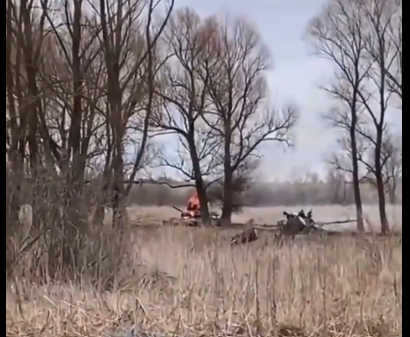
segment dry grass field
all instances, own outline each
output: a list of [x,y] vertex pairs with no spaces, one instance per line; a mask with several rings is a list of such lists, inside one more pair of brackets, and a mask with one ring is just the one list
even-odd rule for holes
[[[275,207],[245,208],[241,214],[234,215],[233,222],[245,223],[248,219],[254,219],[257,224],[276,224],[277,220],[282,219],[284,210],[291,211],[298,211],[302,209],[309,210],[311,208],[304,206],[285,206],[281,207]],[[132,224],[140,225],[141,224],[147,225],[148,224],[157,225],[161,224],[162,220],[167,220],[173,217],[177,218],[179,216],[178,212],[171,207],[144,207],[140,208],[136,206],[129,208],[129,219]],[[355,206],[344,206],[330,205],[328,206],[319,206],[313,208],[314,217],[317,222],[329,222],[335,220],[355,219]],[[369,231],[379,231],[378,220],[378,211],[377,206],[368,205],[364,207],[366,222]],[[397,230],[401,230],[402,206],[393,206],[389,205],[387,208],[392,227]],[[338,230],[349,229],[355,229],[355,224],[345,226],[336,225],[329,228]]]
[[[389,337],[402,336],[402,242],[398,237],[384,238],[360,238],[342,237],[322,239],[316,238],[301,238],[277,248],[268,232],[260,240],[247,246],[231,248],[228,240],[235,231],[227,230],[156,226],[140,228],[132,226],[120,244],[117,233],[106,227],[81,252],[84,262],[76,280],[51,284],[35,285],[21,276],[6,284],[6,337],[23,336],[47,337],[78,336],[96,337],[115,336],[135,325],[146,333],[137,336],[223,337],[228,336],[299,337]],[[179,215],[167,208],[133,208],[130,213],[130,224],[158,224],[163,219]],[[314,209],[317,220],[324,221],[354,217],[353,209],[330,206]],[[253,218],[262,223],[275,223],[284,209],[246,209],[239,219]],[[377,214],[374,207],[367,210],[369,224],[377,224]],[[401,224],[401,209],[390,209],[392,221]],[[27,253],[28,260],[21,263],[22,276],[30,257]]]

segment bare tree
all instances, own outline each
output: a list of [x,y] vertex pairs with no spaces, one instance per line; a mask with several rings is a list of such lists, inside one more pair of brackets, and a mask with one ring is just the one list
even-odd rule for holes
[[[18,185],[22,184],[25,173],[29,173],[32,177],[36,176],[43,160],[42,153],[49,158],[58,157],[57,145],[50,136],[42,117],[46,108],[44,102],[45,92],[44,87],[39,79],[41,72],[41,65],[43,61],[43,44],[46,36],[45,25],[45,14],[37,9],[33,2],[27,1],[22,1],[18,4],[9,0],[6,4],[6,106],[8,118],[6,134],[9,144],[8,152],[11,169]],[[11,206],[15,212],[18,207],[19,198],[23,196],[18,193],[12,197]],[[38,227],[37,216],[34,221],[34,227]]]
[[[372,62],[372,66],[368,74],[368,85],[359,92],[361,100],[367,113],[368,122],[367,125],[358,128],[359,133],[369,144],[373,153],[370,157],[373,163],[367,162],[366,164],[370,171],[374,176],[377,188],[379,204],[380,219],[383,233],[387,234],[390,231],[386,208],[385,185],[383,173],[387,162],[387,158],[383,158],[383,146],[386,134],[387,116],[392,105],[392,99],[394,92],[399,90],[392,90],[389,86],[391,80],[389,74],[399,73],[397,69],[397,59],[401,57],[397,49],[396,40],[388,33],[392,26],[400,24],[395,20],[400,9],[397,3],[385,0],[371,1],[360,1],[359,13],[362,15],[364,21],[363,31],[367,33],[366,46],[367,58]],[[398,83],[401,79],[396,78]]]
[[[350,110],[337,111],[329,116],[334,125],[349,131],[352,150],[354,183],[358,213],[362,212],[359,198],[360,190],[358,186],[358,158],[371,169],[376,181],[378,194],[380,219],[383,233],[389,233],[389,225],[386,212],[386,203],[383,180],[383,171],[385,163],[382,157],[383,138],[385,134],[387,113],[393,93],[400,94],[401,79],[397,76],[401,73],[398,65],[401,63],[400,32],[395,28],[400,20],[398,3],[383,0],[377,1],[368,1],[334,0],[327,6],[321,16],[317,18],[311,27],[309,36],[314,38],[316,49],[331,60],[337,71],[337,84],[329,90],[337,100],[348,106]],[[364,162],[364,157],[358,153],[357,142],[358,134],[366,141],[374,153],[372,166],[369,162]],[[359,229],[363,230],[363,226],[359,223]]]
[[386,77],[386,81],[387,91],[396,95],[399,99],[401,109],[403,96],[402,81],[403,74],[402,63],[403,51],[402,40],[403,36],[402,29],[402,22],[403,18],[402,9],[402,0],[395,0],[391,1],[383,0],[379,0],[371,2],[365,3],[361,6],[369,24],[371,30],[372,40],[370,38],[367,50],[376,63],[379,68],[383,70]]
[[134,0],[122,0],[115,3],[105,0],[99,0],[99,10],[101,23],[103,52],[107,73],[106,92],[107,98],[106,115],[113,139],[112,176],[112,206],[114,213],[114,223],[121,228],[123,220],[126,192],[129,193],[131,188],[125,189],[124,142],[128,126],[132,118],[140,119],[141,131],[140,147],[137,152],[130,180],[133,181],[143,159],[147,143],[149,130],[149,121],[152,115],[154,95],[155,59],[157,43],[167,23],[173,8],[173,0],[167,10],[166,15],[156,32],[153,27],[153,15],[158,4],[152,0],[148,1],[146,9],[147,16],[145,26],[141,26],[143,21],[142,15],[144,7],[144,3]]
[[[331,161],[327,176],[326,181],[329,186],[330,195],[330,199],[332,204],[338,204],[342,205],[346,204],[347,198],[347,193],[348,191],[346,177],[345,179],[346,173],[340,169],[340,158],[335,157],[332,164]],[[349,179],[351,176],[351,172],[349,172]],[[349,161],[351,164],[351,159]]]
[[348,171],[352,176],[358,222],[357,226],[361,233],[364,229],[362,198],[360,188],[360,180],[358,151],[357,128],[363,108],[360,99],[360,92],[368,75],[372,63],[364,58],[367,39],[363,32],[363,20],[354,1],[346,0],[335,0],[326,6],[320,15],[313,20],[308,28],[308,38],[317,54],[330,61],[335,68],[335,78],[331,84],[323,87],[338,103],[334,109],[325,115],[325,119],[334,127],[347,134],[348,139],[342,142],[349,145],[348,151],[351,164]]
[[[98,111],[95,107],[96,100],[93,94],[100,90],[94,89],[103,83],[95,80],[90,86],[90,77],[95,72],[94,65],[100,53],[99,44],[95,41],[101,30],[94,16],[88,12],[84,1],[73,1],[65,0],[60,2],[58,7],[46,0],[40,1],[42,14],[47,25],[47,34],[42,47],[44,53],[49,53],[40,66],[41,76],[39,82],[46,94],[43,100],[44,109],[39,116],[39,121],[48,134],[49,140],[56,144],[50,148],[55,148],[48,157],[47,162],[55,163],[64,179],[65,188],[63,197],[66,211],[62,213],[66,220],[75,222],[78,228],[71,226],[65,226],[63,231],[72,231],[66,233],[66,237],[75,237],[75,231],[80,227],[82,215],[79,211],[83,205],[84,181],[88,161],[93,155],[91,149],[95,134],[99,127],[97,121]],[[98,70],[102,75],[101,66]]]
[[[18,35],[15,11],[15,3],[11,0],[6,1],[6,241],[9,240],[13,231],[13,225],[18,223],[18,217],[20,205],[20,185],[17,183],[23,175],[23,167],[25,159],[25,140],[26,118],[20,117],[20,111],[21,95],[17,95],[20,89],[20,73],[23,67],[19,45]],[[7,183],[11,181],[16,181],[17,193],[8,193]],[[8,260],[10,255],[6,252],[6,259]],[[8,243],[6,242],[6,247],[9,247]]]
[[[42,177],[51,180],[57,175],[54,162],[61,160],[60,151],[47,126],[46,119],[48,104],[48,90],[49,83],[45,80],[43,70],[47,60],[45,56],[45,47],[49,32],[46,22],[48,3],[43,3],[40,9],[34,1],[21,1],[17,4],[13,1],[8,1],[6,7],[6,95],[7,99],[6,110],[10,120],[8,124],[9,129],[5,133],[9,135],[10,171],[7,175],[17,183],[17,189],[11,192],[10,206],[6,210],[12,217],[6,216],[9,220],[14,217],[24,198],[30,200],[33,211],[33,229],[37,231],[53,228],[45,222],[45,209],[43,200],[50,190],[50,186],[40,183]],[[73,237],[66,228],[60,228],[59,235],[65,239],[60,241],[58,245],[54,244],[50,251],[59,248],[64,261],[74,261],[68,254],[69,242]],[[57,207],[49,207],[48,213],[53,214]],[[31,188],[24,191],[23,187],[28,181]],[[6,194],[11,191],[6,188]]]
[[[402,174],[402,151],[398,137],[394,137],[392,133],[386,132],[384,136],[381,152],[381,160],[383,168],[382,170],[383,178],[383,185],[384,191],[388,194],[390,203],[394,205],[397,203],[397,196],[398,184]],[[361,162],[365,165],[367,172],[365,179],[367,181],[378,191],[378,183],[376,179],[375,166],[374,166],[376,154],[372,145],[368,143],[368,146],[363,148],[360,157]]]
[[[153,125],[160,129],[168,135],[173,135],[177,137],[177,149],[176,157],[169,153],[169,144],[161,157],[161,166],[166,166],[182,174],[185,181],[195,187],[199,198],[202,217],[204,222],[207,223],[209,216],[208,202],[206,192],[208,186],[212,184],[217,169],[219,165],[216,154],[220,145],[220,140],[212,134],[208,126],[200,119],[208,105],[208,97],[207,88],[209,81],[209,75],[201,78],[198,73],[200,62],[207,53],[207,42],[209,34],[203,20],[192,10],[185,8],[174,13],[164,35],[164,42],[167,46],[164,64],[161,73],[162,85],[157,94],[162,100],[163,106],[162,112],[153,118]],[[205,178],[211,181],[206,182]]]
[[202,78],[207,78],[207,91],[210,102],[207,113],[202,115],[203,119],[214,135],[222,141],[220,156],[223,167],[224,201],[222,212],[222,221],[230,224],[235,194],[234,188],[235,178],[240,176],[239,172],[242,171],[252,157],[259,157],[259,146],[265,142],[275,142],[290,145],[290,129],[295,125],[297,118],[296,110],[292,107],[281,110],[277,110],[269,106],[269,90],[266,78],[266,73],[269,69],[271,56],[258,33],[251,25],[240,19],[231,20],[227,16],[222,16],[208,19],[208,31],[211,32],[208,44],[212,58],[205,57],[199,67]]

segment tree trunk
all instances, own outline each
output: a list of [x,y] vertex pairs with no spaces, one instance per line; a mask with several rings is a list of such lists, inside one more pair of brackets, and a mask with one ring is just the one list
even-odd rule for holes
[[381,132],[379,137],[375,151],[375,175],[378,197],[379,213],[381,225],[381,230],[383,235],[389,234],[390,230],[389,223],[387,215],[386,206],[386,200],[384,180],[383,170],[381,162],[381,158],[382,146],[381,148],[382,141]]
[[115,156],[113,160],[113,181],[111,193],[112,193],[112,197],[113,223],[113,228],[119,229],[119,234],[122,233],[126,220],[126,211],[124,201],[125,188],[124,183],[124,165],[122,155],[122,149],[121,142],[122,141],[118,140],[119,142],[116,147],[116,152]]
[[352,127],[350,131],[351,142],[352,152],[352,165],[353,169],[352,175],[354,196],[355,200],[357,219],[357,229],[359,233],[364,233],[365,231],[363,212],[363,206],[360,186],[359,169],[359,165],[357,145],[356,130],[357,120],[354,116],[352,119]]
[[208,201],[205,188],[204,183],[202,179],[197,179],[196,182],[196,189],[200,205],[200,210],[201,214],[202,222],[205,226],[208,226],[210,222],[210,217],[209,212]]
[[232,137],[231,122],[228,118],[225,122],[224,131],[225,131],[224,148],[224,182],[223,184],[224,188],[223,201],[223,205],[221,219],[221,224],[224,226],[228,226],[231,224],[232,216],[233,196],[234,198],[232,186],[233,188],[233,169],[231,163],[232,156],[231,149]]
[[231,169],[230,167],[225,167],[224,183],[223,202],[222,213],[221,218],[221,222],[223,226],[228,226],[231,224],[232,218],[232,213],[233,197],[232,187],[233,179]]
[[386,235],[390,233],[390,227],[387,215],[386,206],[386,198],[385,194],[384,187],[383,177],[380,178],[376,178],[377,184],[377,188],[379,203],[379,212],[381,224],[381,230],[383,235]]
[[[210,223],[210,216],[208,204],[208,199],[205,186],[202,175],[200,164],[200,160],[197,153],[196,148],[194,143],[191,141],[195,139],[194,134],[191,134],[191,138],[187,139],[190,147],[190,154],[192,162],[194,175],[195,175],[195,185],[200,205],[201,218],[203,225],[208,226]],[[194,127],[191,128],[193,133]]]

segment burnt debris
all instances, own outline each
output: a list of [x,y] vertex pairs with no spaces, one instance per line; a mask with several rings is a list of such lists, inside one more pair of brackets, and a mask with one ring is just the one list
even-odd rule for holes
[[256,241],[258,238],[257,230],[254,228],[249,228],[232,237],[231,242],[231,244],[232,246],[240,244],[244,244]]

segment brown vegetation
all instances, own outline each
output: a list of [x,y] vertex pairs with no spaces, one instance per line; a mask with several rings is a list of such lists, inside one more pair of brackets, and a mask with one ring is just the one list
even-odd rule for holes
[[[374,60],[365,76],[380,90],[371,97],[380,104],[380,117],[372,109],[363,92],[355,93],[368,124],[351,121],[358,112],[352,105],[343,111],[350,137],[347,165],[333,166],[325,182],[315,177],[307,181],[265,184],[254,182],[253,172],[260,162],[259,144],[268,141],[292,145],[291,132],[298,115],[295,108],[272,109],[265,73],[271,58],[255,28],[247,22],[226,16],[201,17],[189,9],[174,9],[174,1],[103,0],[95,1],[6,0],[6,336],[105,336],[137,324],[148,333],[159,332],[167,336],[292,336],[315,337],[400,335],[402,331],[402,247],[399,238],[308,238],[277,244],[275,237],[263,232],[252,246],[230,247],[230,228],[174,228],[149,225],[164,220],[163,208],[155,208],[150,219],[138,205],[185,204],[192,187],[197,191],[207,226],[208,201],[220,201],[225,223],[231,222],[232,212],[246,205],[311,204],[356,204],[358,217],[363,218],[362,203],[377,201],[384,234],[392,227],[386,216],[386,189],[394,203],[399,202],[403,163],[400,148],[384,127],[388,103],[401,98],[401,32],[391,24],[402,19],[397,13],[400,2],[375,1],[374,21],[368,8],[373,2],[340,1],[329,9],[343,10],[345,4],[366,14],[367,30],[378,43],[366,44],[366,51]],[[150,168],[164,165],[182,174],[183,179],[174,184],[168,179],[152,180]],[[388,28],[395,67],[387,67],[380,28]],[[169,136],[178,137],[174,150],[162,151],[160,143]],[[104,226],[104,208],[113,210],[109,226]],[[323,42],[318,23],[311,35]],[[326,12],[322,20],[333,18],[341,13]],[[361,141],[355,145],[351,137],[357,133]],[[135,226],[132,212],[137,214],[139,226]],[[269,214],[269,222],[276,222],[275,214]]]
[[[321,336],[381,337],[402,335],[402,249],[397,238],[379,239],[375,241],[349,238],[320,241],[297,241],[275,248],[274,238],[266,233],[252,245],[229,248],[230,233],[207,229],[168,228],[160,231],[140,231],[127,235],[127,241],[119,242],[115,231],[106,233],[105,241],[90,240],[81,252],[82,260],[78,268],[77,281],[39,286],[26,260],[19,265],[14,278],[6,284],[6,336],[18,336],[22,333],[41,337],[70,335],[99,337],[121,332],[136,324],[146,332],[156,332],[168,336],[219,336],[224,335],[255,336],[258,331],[261,336]],[[124,255],[113,254],[120,246]],[[30,255],[33,263],[37,263],[37,259]],[[45,268],[44,262],[37,267]]]

